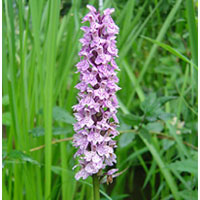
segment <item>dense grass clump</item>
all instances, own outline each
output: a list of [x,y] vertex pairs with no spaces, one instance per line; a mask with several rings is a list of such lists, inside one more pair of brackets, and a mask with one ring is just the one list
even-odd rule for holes
[[[119,56],[116,61],[120,69],[118,74],[120,91],[116,94],[120,105],[118,116],[120,125],[119,130],[120,134],[117,138],[118,147],[115,153],[118,159],[116,166],[121,174],[115,179],[111,185],[102,184],[100,190],[102,199],[124,200],[159,199],[181,199],[190,200],[197,199],[197,184],[198,180],[197,165],[197,88],[198,55],[197,42],[197,1],[187,0],[156,0],[152,1],[144,0],[104,0],[104,8],[115,8],[115,12],[112,17],[120,29],[117,44],[119,51]],[[76,163],[73,157],[75,150],[72,144],[73,130],[72,125],[75,121],[72,114],[72,106],[77,103],[77,90],[73,87],[79,82],[79,74],[75,73],[76,69],[75,65],[79,60],[78,53],[81,47],[79,40],[82,36],[81,25],[81,18],[87,13],[86,4],[91,4],[98,8],[98,2],[94,0],[87,1],[75,0],[28,0],[3,0],[2,17],[3,22],[2,33],[3,64],[2,71],[3,93],[2,101],[3,107],[3,137],[2,141],[3,151],[3,183],[2,187],[3,199],[16,200],[28,199],[29,200],[55,199],[72,200],[92,200],[92,181],[91,177],[83,181],[76,181],[74,175],[78,170],[73,171],[72,168]]]

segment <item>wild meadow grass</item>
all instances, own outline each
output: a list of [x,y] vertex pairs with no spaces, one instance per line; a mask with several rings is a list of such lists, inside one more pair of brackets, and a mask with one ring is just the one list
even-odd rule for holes
[[[142,0],[104,0],[103,8],[114,7],[115,11],[113,18],[120,29],[117,45],[119,49],[119,56],[117,63],[121,71],[117,74],[120,80],[119,85],[122,89],[117,94],[120,106],[118,116],[120,123],[119,130],[121,134],[117,138],[118,147],[116,151],[118,161],[116,166],[122,174],[116,178],[111,185],[102,184],[100,188],[101,199],[126,200],[132,199],[137,200],[145,199],[158,200],[180,199],[191,200],[197,200],[197,184],[198,180],[197,157],[197,75],[198,68],[197,29],[197,1],[187,0]],[[80,29],[82,17],[87,13],[86,4],[90,4],[98,8],[98,1],[65,0],[3,0],[2,17],[3,22],[2,33],[3,37],[2,52],[3,63],[2,70],[3,94],[2,100],[3,118],[3,137],[2,141],[3,151],[2,185],[3,199],[14,200],[29,199],[27,200],[58,199],[69,200],[73,199],[82,200],[92,200],[92,181],[91,177],[85,180],[76,181],[74,177],[75,173],[72,169],[76,162],[73,157],[75,149],[72,145],[72,138],[74,133],[72,125],[75,121],[72,114],[72,106],[77,103],[76,96],[78,91],[73,87],[79,82],[79,74],[75,73],[76,69],[75,64],[79,61],[78,52],[81,47],[79,40],[83,34]]]

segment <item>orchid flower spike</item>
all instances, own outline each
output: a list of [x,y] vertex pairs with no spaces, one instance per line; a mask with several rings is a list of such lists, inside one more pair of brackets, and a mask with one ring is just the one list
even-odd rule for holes
[[77,70],[80,74],[80,82],[75,86],[79,91],[77,99],[78,99],[78,104],[73,106],[74,114],[77,121],[74,125],[75,135],[74,133],[73,145],[78,149],[74,157],[79,157],[79,165],[82,169],[74,176],[77,180],[81,178],[85,179],[89,176],[96,174],[103,170],[106,170],[106,166],[113,166],[116,162],[116,156],[113,149],[116,148],[116,142],[112,139],[120,133],[116,129],[119,122],[116,115],[118,106],[118,102],[116,96],[116,92],[120,89],[117,85],[118,80],[116,71],[119,70],[114,58],[118,57],[118,51],[116,47],[116,34],[118,34],[119,30],[110,15],[114,12],[114,9],[104,9],[102,17],[100,14],[93,6],[87,4],[87,8],[91,11],[82,19],[82,22],[89,21],[90,27],[84,26],[80,27],[84,32],[84,36],[79,40],[82,44],[82,48],[79,53],[80,61],[76,66]]

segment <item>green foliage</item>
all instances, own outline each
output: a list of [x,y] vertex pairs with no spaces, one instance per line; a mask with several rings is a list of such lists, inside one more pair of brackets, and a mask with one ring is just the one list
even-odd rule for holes
[[193,191],[189,190],[182,190],[184,191],[180,191],[180,196],[185,200],[189,199],[194,200],[198,199],[198,194],[197,190]]
[[197,70],[198,68],[196,64],[195,64],[179,52],[175,49],[168,45],[162,43],[155,40],[150,39],[152,38],[145,37],[143,36],[144,39],[146,39],[151,42],[158,45],[164,49],[168,51],[179,58],[188,63],[192,66],[194,66]]
[[10,152],[6,155],[4,163],[4,165],[11,163],[15,164],[16,163],[21,163],[26,162],[38,165],[40,164],[35,160],[31,158],[32,157],[22,152],[17,150],[14,150]]
[[195,175],[197,179],[198,177],[198,171],[197,160],[192,159],[188,159],[186,160],[181,161],[177,161],[175,162],[170,164],[169,167],[172,168],[173,168],[181,172],[188,172]]
[[152,132],[159,132],[157,133],[162,132],[163,128],[164,128],[162,123],[158,121],[159,122],[152,122],[148,123],[146,127],[147,129],[148,130]]
[[[119,130],[121,134],[117,138],[118,145],[116,152],[118,161],[116,165],[120,172],[126,170],[121,175],[115,178],[111,186],[104,184],[100,186],[101,199],[132,199],[136,200],[147,199],[155,200],[160,199],[197,199],[198,180],[197,175],[197,91],[197,72],[198,68],[197,45],[197,1],[167,0],[142,1],[134,0],[104,0],[104,8],[114,7],[116,12],[112,15],[120,30],[118,38],[119,57],[117,63],[120,69],[118,76],[120,81],[119,85],[122,89],[117,94],[120,107],[118,114],[120,125]],[[3,176],[3,199],[8,200],[37,199],[92,200],[92,179],[76,181],[74,177],[76,171],[71,169],[76,163],[73,157],[75,151],[70,138],[74,135],[73,126],[74,120],[72,106],[77,103],[77,91],[74,87],[79,81],[79,74],[75,73],[75,65],[79,60],[78,52],[81,46],[79,40],[83,34],[80,29],[82,17],[87,13],[86,4],[90,3],[98,8],[98,1],[63,0],[59,1],[47,0],[15,0],[9,1],[3,0],[2,25],[2,41],[3,57],[2,81],[3,85],[2,108],[3,137],[2,142]]]
[[[53,127],[52,130],[52,134],[56,136],[57,135],[66,135],[73,132],[72,128],[57,127]],[[46,135],[45,134],[45,132],[44,128],[40,127],[36,127],[29,131],[29,133],[31,133],[33,137],[38,137]]]
[[2,116],[2,124],[6,126],[10,126],[11,124],[11,113],[9,112],[4,112]]
[[154,121],[158,119],[167,120],[169,120],[172,115],[169,114],[163,111],[162,107],[163,105],[164,104],[169,101],[174,99],[176,98],[172,96],[166,97],[159,97],[158,99],[155,93],[151,93],[146,97],[145,101],[142,102],[141,107],[142,111],[144,112],[144,116],[146,117],[148,121]]
[[125,147],[131,143],[135,137],[136,136],[132,133],[123,133],[120,137],[119,141],[119,145],[121,148]]
[[54,107],[53,110],[53,116],[52,116],[55,121],[62,122],[69,124],[71,124],[75,123],[75,120],[70,113],[63,109],[59,107]]
[[6,95],[2,97],[2,105],[5,106],[9,105],[9,97],[10,96]]

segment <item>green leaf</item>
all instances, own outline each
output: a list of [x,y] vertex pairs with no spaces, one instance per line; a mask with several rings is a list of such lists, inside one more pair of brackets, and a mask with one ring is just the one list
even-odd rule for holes
[[56,106],[56,107],[53,108],[53,118],[55,121],[62,122],[69,124],[71,124],[75,123],[75,119],[73,118],[71,114],[64,109]]
[[165,97],[160,97],[158,98],[158,102],[162,105],[163,105],[169,101],[173,100],[177,98],[176,96],[163,96]]
[[[129,76],[129,78],[132,83],[133,87],[135,86],[136,80],[135,74],[134,74],[132,70],[132,66],[130,65],[129,64],[126,60],[125,62],[125,58],[123,61],[123,65],[126,71],[128,76]],[[138,96],[141,101],[144,101],[145,97],[143,92],[140,86],[139,85],[137,89],[136,89]],[[129,108],[130,104],[131,106],[132,100],[132,96],[131,94],[127,103],[127,107]]]
[[[156,38],[157,41],[161,42],[165,35],[169,27],[174,19],[174,17],[179,8],[181,4],[182,0],[177,0],[175,4],[174,2],[173,8],[171,10],[163,23],[161,28],[159,32],[157,37]],[[141,69],[140,71],[140,75],[138,76],[136,84],[134,88],[133,89],[133,96],[134,96],[136,89],[141,82],[142,80],[143,82],[144,77],[143,77],[149,67],[152,60],[155,56],[155,53],[157,49],[158,45],[156,44],[154,44],[150,51],[148,56],[143,65],[142,71]]]
[[192,132],[192,130],[187,128],[183,128],[185,127],[181,128],[181,133],[184,134],[191,134]]
[[[71,127],[66,128],[62,127],[53,127],[52,131],[53,135],[66,135],[72,133],[73,131]],[[33,130],[29,130],[29,133],[33,135],[33,137],[39,137],[44,136],[45,132],[44,128],[42,127],[37,127],[35,128],[31,129]]]
[[51,166],[51,168],[52,172],[53,172],[57,175],[61,175],[62,168],[58,166]]
[[5,158],[7,155],[7,139],[3,138],[2,139],[2,159],[6,159]]
[[133,133],[122,133],[119,140],[119,146],[122,148],[126,147],[128,145],[134,140],[135,136],[135,134]]
[[180,199],[180,197],[178,193],[178,189],[176,183],[175,185],[175,180],[174,180],[172,175],[170,171],[166,168],[166,165],[159,154],[159,153],[151,143],[150,143],[147,134],[148,136],[148,132],[147,129],[144,133],[146,134],[138,134],[141,138],[151,153],[159,167],[170,189],[175,199],[178,200]]
[[6,112],[2,114],[2,124],[6,126],[10,126],[11,124],[11,113],[10,112]]
[[66,135],[72,133],[73,131],[71,127],[66,128],[60,127],[53,127],[53,135]]
[[2,105],[5,106],[9,105],[9,96],[8,95],[4,95],[2,98]]
[[147,141],[151,143],[151,138],[152,138],[149,132],[146,128],[143,127],[143,129],[142,127],[139,134],[143,136],[142,137],[146,139]]
[[6,138],[2,138],[2,150],[7,150],[7,145],[8,139]]
[[162,112],[158,115],[158,118],[164,121],[167,121],[173,118],[171,117],[174,117],[174,114],[170,113]]
[[164,128],[162,123],[160,122],[151,122],[153,123],[148,123],[146,127],[147,130],[153,132],[161,132],[163,129]]
[[181,59],[186,62],[193,66],[197,69],[198,69],[196,64],[195,64],[186,57],[179,52],[175,49],[168,45],[160,42],[156,40],[154,40],[150,38],[145,36],[140,36],[143,38],[153,43],[158,45],[164,49],[168,51]]
[[[157,116],[153,114],[153,115],[150,116],[147,116],[146,118],[148,121],[153,122],[157,120]],[[154,115],[154,116],[153,115]]]
[[175,144],[175,141],[170,140],[166,139],[162,139],[163,149],[166,151],[167,150]]
[[173,168],[181,172],[187,172],[193,174],[197,177],[198,175],[198,164],[197,160],[191,159],[185,159],[187,160],[177,161],[176,162],[169,164],[170,169],[171,168]]
[[123,165],[127,164],[128,161],[132,161],[138,157],[139,156],[147,152],[148,152],[148,148],[146,147],[144,147],[140,149],[136,151],[135,151],[129,155],[128,156],[128,157],[121,162],[119,168],[122,168]]
[[182,190],[184,191],[180,191],[179,193],[181,197],[185,200],[197,200],[198,198],[198,191],[197,190],[191,191],[193,190]]
[[175,96],[171,96],[157,97],[155,93],[150,93],[145,99],[145,101],[141,103],[141,108],[143,111],[145,115],[147,120],[152,122],[155,121],[157,120],[155,119],[160,119],[167,120],[171,118],[172,114],[168,114],[163,111],[161,107],[167,102],[176,98]]
[[141,105],[141,109],[143,110],[145,114],[149,114],[151,113],[156,109],[160,107],[160,106],[156,100],[157,98],[155,93],[151,93],[145,98],[145,102],[144,100]]
[[69,173],[67,174],[72,178],[74,178],[75,174],[75,172],[71,170],[66,169],[59,166],[53,166],[52,164],[51,168],[52,172],[54,172],[56,174],[61,176],[63,170],[65,173]]
[[129,110],[127,108],[123,103],[119,97],[118,95],[117,97],[120,108],[124,114],[130,114]]
[[[111,197],[115,200],[121,200],[122,198],[122,200],[131,196],[130,194],[117,194],[119,195],[114,195]],[[101,199],[103,200],[107,200],[107,198],[103,198],[105,199]]]
[[39,162],[38,162],[35,160],[30,156],[22,152],[17,150],[14,150],[12,151],[7,154],[7,159],[5,160],[17,161],[28,162],[33,164],[40,165]]
[[191,51],[193,60],[196,65],[198,65],[198,32],[197,25],[195,19],[195,13],[194,2],[190,0],[187,0],[186,3],[186,9],[188,25],[189,32],[190,42]]
[[142,119],[143,118],[132,114],[121,114],[120,117],[123,121],[125,123],[129,125],[133,125],[132,126],[134,125],[138,125],[141,121]]
[[29,129],[29,133],[33,135],[33,137],[37,137],[44,136],[44,128],[40,127],[35,127],[37,128],[34,128],[30,130]]
[[181,136],[178,136],[176,132],[176,128],[168,123],[167,121],[166,124],[169,130],[169,133],[174,137],[176,142],[177,142],[177,148],[179,151],[179,153],[182,159],[184,158],[184,155],[188,157],[189,159],[190,155],[189,155],[190,153],[184,144]]
[[182,54],[186,53],[186,47],[185,47],[182,39],[182,35],[178,33],[175,32],[175,33],[170,34],[169,40],[172,45],[173,45],[174,49],[175,49],[181,53]]
[[157,73],[166,75],[170,75],[171,76],[175,74],[179,74],[181,72],[180,68],[176,67],[178,66],[173,66],[169,67],[169,66],[160,65],[160,66],[155,67],[154,71]]

